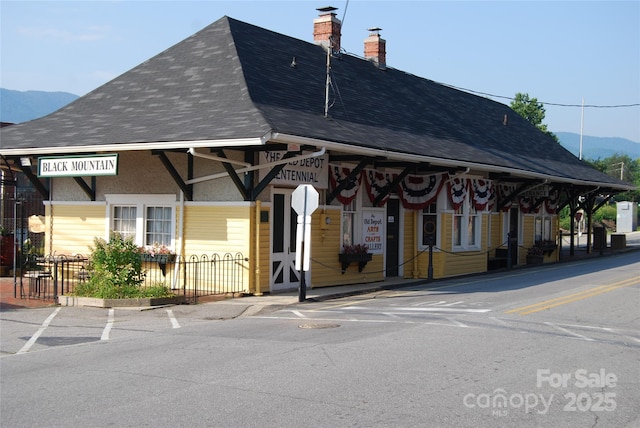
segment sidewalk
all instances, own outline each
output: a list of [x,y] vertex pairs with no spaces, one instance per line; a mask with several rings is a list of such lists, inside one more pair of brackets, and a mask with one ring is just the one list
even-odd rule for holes
[[[320,301],[389,289],[400,288],[412,285],[425,284],[427,279],[407,279],[396,277],[379,282],[363,284],[327,287],[307,289],[306,298],[310,301]],[[609,245],[601,257],[599,250],[589,254],[586,250],[586,236],[582,236],[576,244],[573,257],[569,255],[569,244],[568,237],[564,236],[561,259],[563,263],[581,259],[602,257],[617,254],[624,252],[640,250],[640,232],[625,233],[627,248],[620,250],[612,250]],[[210,304],[225,304],[259,308],[266,306],[284,306],[299,303],[298,291],[268,294],[261,296],[250,296],[233,299],[222,299],[208,302],[206,298],[201,299],[200,302]],[[14,295],[14,277],[0,277],[0,310],[7,310],[25,308],[33,308],[55,306],[51,300],[44,300],[36,298],[20,299],[20,278],[16,278],[17,282],[16,298]],[[26,291],[28,291],[28,280],[22,279]],[[527,266],[517,266],[516,270]],[[490,271],[495,273],[500,271]],[[481,275],[486,273],[475,274]]]

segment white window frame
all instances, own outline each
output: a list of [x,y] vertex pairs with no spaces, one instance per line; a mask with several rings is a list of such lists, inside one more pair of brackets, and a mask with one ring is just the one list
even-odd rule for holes
[[113,215],[115,206],[125,206],[136,207],[136,219],[135,244],[141,247],[151,247],[154,243],[145,243],[146,235],[147,208],[152,207],[156,207],[171,208],[171,228],[170,245],[167,245],[170,249],[175,250],[176,207],[176,196],[173,194],[159,194],[155,195],[143,194],[107,194],[105,197],[107,204],[106,211],[107,225],[107,229],[105,234],[108,240],[109,232],[113,230],[114,220]]
[[[456,210],[452,210],[452,233],[451,240],[453,251],[475,251],[481,249],[482,223],[482,216],[487,210],[480,211],[472,209],[471,192],[468,192],[461,206],[461,213],[456,214]],[[469,243],[469,222],[472,217],[475,217],[473,236],[475,242],[472,244]],[[455,229],[456,231],[456,218],[460,218],[460,226],[461,240],[460,244],[456,244]]]
[[[538,213],[533,215],[534,219],[533,236],[534,242],[540,241],[550,241],[554,240],[553,234],[551,229],[553,223],[552,219],[552,215],[545,213]],[[538,239],[538,232],[538,221],[540,224],[540,239]]]

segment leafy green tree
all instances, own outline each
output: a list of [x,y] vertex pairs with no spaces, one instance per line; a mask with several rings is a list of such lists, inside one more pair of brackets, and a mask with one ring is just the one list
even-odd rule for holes
[[615,154],[605,159],[587,160],[588,163],[598,170],[604,173],[632,184],[636,185],[636,190],[623,193],[616,195],[614,200],[619,201],[629,201],[640,202],[640,159],[633,160],[626,154]]
[[555,141],[559,143],[559,140],[556,135],[549,131],[546,124],[542,123],[545,117],[546,111],[543,104],[536,99],[538,98],[530,98],[529,94],[525,93],[517,93],[510,106],[513,110],[543,132],[552,137]]

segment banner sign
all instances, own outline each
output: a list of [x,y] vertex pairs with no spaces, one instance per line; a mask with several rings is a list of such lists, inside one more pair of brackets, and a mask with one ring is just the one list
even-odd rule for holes
[[118,154],[110,154],[106,155],[95,155],[81,156],[59,157],[43,157],[38,159],[38,177],[68,177],[91,176],[110,176],[117,175],[118,171]]
[[539,186],[529,190],[527,190],[520,195],[520,196],[530,198],[540,199],[541,198],[545,198],[549,197],[550,190],[550,186],[546,186],[542,185],[544,186]]
[[[311,184],[317,189],[327,189],[328,185],[328,154],[322,156],[297,160],[293,157],[291,162],[287,163],[284,167],[272,180],[270,184],[297,186],[301,184]],[[263,165],[279,161],[286,152],[282,151],[270,151],[260,153],[260,165]],[[262,168],[259,171],[260,181],[272,170],[269,168]]]
[[384,210],[363,210],[362,225],[362,244],[367,245],[369,253],[374,254],[383,254],[384,232],[385,234],[383,221],[385,217],[385,213]]

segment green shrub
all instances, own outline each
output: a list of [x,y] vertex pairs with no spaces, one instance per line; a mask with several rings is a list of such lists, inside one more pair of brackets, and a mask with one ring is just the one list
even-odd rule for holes
[[119,233],[111,232],[109,241],[99,238],[94,238],[94,246],[91,250],[89,273],[90,277],[86,282],[76,286],[74,294],[79,296],[109,299],[151,297],[169,297],[174,295],[164,284],[157,284],[152,287],[145,288],[140,286],[143,282],[143,274],[142,265],[138,248],[132,239],[124,239]]
[[603,220],[607,220],[612,222],[616,222],[617,216],[617,207],[614,205],[605,205],[596,211],[593,216],[593,221],[595,222],[602,223]]

